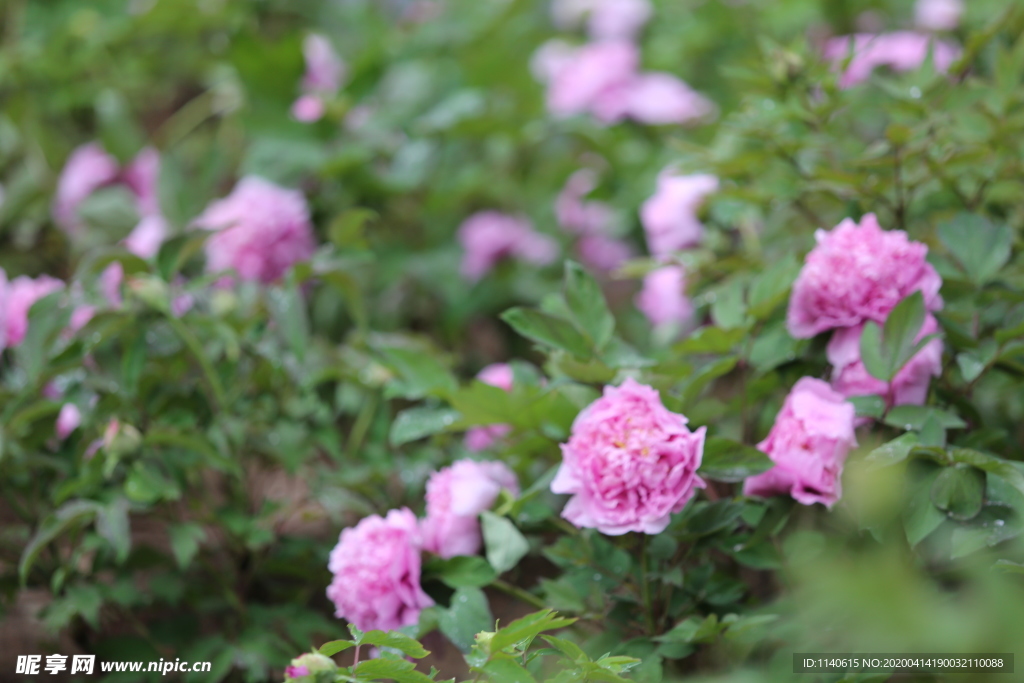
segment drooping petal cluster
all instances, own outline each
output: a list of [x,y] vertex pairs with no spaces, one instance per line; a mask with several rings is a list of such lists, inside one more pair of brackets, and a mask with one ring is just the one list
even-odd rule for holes
[[793,287],[787,315],[787,324],[790,334],[797,338],[809,338],[825,330],[857,326],[868,320],[883,323],[896,304],[915,291],[921,291],[927,309],[933,311],[942,308],[940,276],[926,260],[927,246],[910,240],[903,231],[885,231],[880,227],[874,214],[866,214],[859,224],[848,218],[831,231],[818,230],[815,234],[817,245],[806,257],[804,266]]
[[821,380],[805,377],[798,381],[788,396],[768,435],[757,447],[769,456],[775,464],[773,469],[746,479],[743,490],[745,495],[758,496],[789,495],[804,505],[821,503],[829,507],[841,498],[841,475],[848,452],[857,445],[854,431],[855,407]]
[[385,518],[375,515],[364,518],[356,526],[342,531],[339,542],[331,552],[328,566],[334,577],[327,590],[327,597],[335,603],[337,617],[346,619],[362,630],[394,630],[417,623],[421,610],[432,605],[433,601],[421,589],[421,537],[416,517],[406,508],[390,511]]
[[426,515],[421,524],[424,548],[444,558],[460,555],[473,555],[480,551],[482,541],[478,517],[481,512],[490,508],[503,488],[515,495],[519,494],[518,480],[513,472],[501,462],[485,462],[463,459],[431,475],[426,487]]
[[20,346],[28,330],[28,314],[33,304],[40,299],[65,287],[63,282],[47,275],[41,275],[35,278],[20,276],[8,282],[4,271],[0,268],[0,349]]
[[82,203],[96,191],[104,187],[121,184],[133,194],[140,222],[124,241],[125,248],[143,258],[150,258],[156,253],[169,231],[160,210],[158,189],[160,162],[159,152],[152,148],[144,148],[124,169],[99,143],[93,142],[78,147],[69,157],[59,177],[53,209],[53,216],[58,225],[70,235],[77,235],[84,227],[78,213]]
[[917,0],[915,7],[915,22],[921,28],[934,31],[947,31],[957,28],[965,8],[962,0]]
[[196,227],[214,231],[205,246],[208,272],[234,270],[242,279],[267,283],[280,278],[292,265],[311,257],[315,249],[315,243],[308,205],[301,191],[283,188],[260,177],[249,176],[242,179],[228,196],[210,204],[194,223]]
[[847,88],[867,80],[874,69],[884,66],[902,72],[916,70],[931,54],[935,70],[945,73],[960,54],[959,48],[947,42],[938,40],[927,34],[908,31],[900,31],[886,34],[872,34],[862,33],[830,39],[825,45],[824,56],[838,67],[846,66],[839,82],[840,87]]
[[343,83],[347,69],[345,63],[336,53],[328,38],[318,34],[308,35],[303,44],[303,53],[306,65],[306,70],[301,83],[302,94],[293,104],[291,112],[294,118],[303,122],[314,122],[323,117],[327,100],[335,96]]
[[572,49],[560,43],[541,48],[534,60],[534,70],[547,84],[547,105],[553,114],[562,118],[588,112],[606,125],[629,119],[652,125],[685,124],[705,117],[714,111],[713,105],[676,77],[667,73],[639,71],[639,50],[633,43],[623,40],[603,40]]
[[573,29],[586,20],[588,36],[596,40],[626,39],[630,40],[636,37],[652,16],[653,10],[649,0],[556,0],[552,4],[552,13],[556,26],[563,30]]
[[[869,375],[861,359],[860,340],[864,325],[836,330],[829,342],[826,351],[828,360],[833,366],[831,385],[836,391],[845,396],[881,395],[889,406],[909,404],[923,405],[927,396],[931,378],[941,374],[943,346],[942,341],[937,338],[930,341],[916,354],[907,363],[896,375],[890,384]],[[938,332],[938,324],[933,316],[928,315],[916,339]]]
[[537,265],[545,265],[554,261],[558,252],[558,245],[549,237],[535,231],[531,223],[526,218],[505,214],[495,211],[483,211],[472,215],[463,222],[458,231],[458,239],[464,251],[460,272],[466,280],[474,282],[480,279],[504,259],[513,258]]
[[605,272],[614,270],[631,257],[633,251],[627,243],[611,235],[611,227],[614,221],[614,212],[606,202],[585,199],[597,186],[596,174],[591,169],[582,169],[572,174],[556,199],[555,212],[559,225],[568,232],[577,235],[576,250],[583,262],[594,269]]
[[680,511],[704,482],[696,473],[702,461],[705,427],[692,432],[686,427],[687,418],[666,409],[655,389],[628,378],[620,387],[607,386],[602,396],[580,413],[573,424],[569,441],[562,445],[563,461],[551,485],[552,492],[572,495],[561,515],[577,527],[597,529],[605,534],[618,535],[633,531],[656,535],[665,529],[672,513]]
[[641,221],[644,228],[649,249],[652,255],[660,259],[669,257],[676,251],[696,246],[703,238],[703,226],[698,217],[698,212],[706,197],[718,189],[719,181],[715,176],[706,174],[681,175],[667,169],[659,174],[655,194],[645,201],[640,210]]
[[[487,449],[510,432],[511,426],[504,424],[494,424],[473,428],[467,431],[464,442],[467,449],[472,452],[479,452]],[[511,391],[513,384],[513,370],[508,364],[499,363],[489,365],[481,370],[477,377],[480,381],[502,389],[506,391]]]
[[658,327],[673,324],[683,324],[691,319],[694,311],[693,306],[685,292],[686,281],[684,268],[680,265],[666,265],[649,272],[644,278],[642,288],[635,300],[636,306],[647,318],[653,326]]

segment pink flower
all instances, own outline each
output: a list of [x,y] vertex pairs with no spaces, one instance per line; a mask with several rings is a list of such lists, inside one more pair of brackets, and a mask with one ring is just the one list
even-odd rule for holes
[[805,377],[798,381],[787,398],[768,436],[756,447],[768,455],[775,464],[773,468],[761,474],[748,478],[744,484],[743,493],[749,496],[768,496],[787,493],[804,505],[820,503],[830,507],[841,497],[840,476],[849,450],[857,445],[854,430],[855,409],[843,396],[835,392],[824,382],[815,378]]
[[593,39],[606,40],[618,39],[631,40],[641,31],[653,13],[649,0],[556,0],[552,5],[552,14],[556,25],[563,30],[574,28],[587,18],[588,32]]
[[928,30],[939,31],[953,30],[958,26],[964,10],[963,0],[917,0],[915,7],[915,14],[916,24],[920,27]]
[[639,65],[639,52],[635,45],[624,41],[604,41],[586,45],[576,50],[571,59],[555,70],[548,88],[547,100],[550,111],[558,116],[569,116],[599,109],[603,106],[610,107],[621,97],[621,93],[632,81]]
[[124,241],[125,249],[141,258],[149,259],[156,255],[169,232],[166,220],[162,215],[154,214],[144,216]]
[[570,64],[574,59],[578,49],[565,41],[558,39],[553,39],[545,42],[535,51],[530,61],[530,69],[535,78],[542,83],[549,84],[562,69]]
[[[863,365],[860,352],[860,339],[863,329],[862,325],[838,330],[833,334],[826,351],[829,362],[833,365],[832,388],[846,397],[876,394],[883,396],[889,406],[909,404],[922,406],[926,399],[931,377],[941,375],[943,345],[941,339],[935,338],[923,347],[896,375],[890,384],[871,376]],[[935,318],[928,314],[917,337],[918,340],[939,330]]]
[[121,181],[128,186],[136,198],[139,214],[144,217],[160,214],[159,197],[159,174],[161,161],[159,153],[153,148],[147,147],[141,151],[121,173]]
[[553,262],[557,255],[558,246],[551,238],[534,231],[532,224],[525,218],[504,214],[494,211],[483,211],[472,215],[463,222],[458,231],[458,238],[464,250],[461,273],[468,281],[477,281],[505,258],[515,258],[538,265],[545,265]]
[[667,169],[659,175],[655,194],[645,201],[640,210],[640,215],[651,254],[657,258],[666,258],[674,252],[697,245],[703,237],[703,227],[697,214],[707,195],[718,189],[718,179],[714,176],[705,174],[687,175],[678,175]]
[[40,299],[64,287],[64,282],[43,274],[35,279],[25,276],[20,276],[7,283],[5,274],[0,279],[0,313],[4,314],[0,321],[3,325],[0,331],[0,349],[7,347],[15,347],[21,344],[28,330],[28,317],[31,307]]
[[491,507],[503,488],[515,495],[519,493],[518,481],[514,473],[501,462],[480,462],[468,459],[463,459],[431,475],[426,488],[426,515],[421,524],[425,549],[444,558],[449,558],[458,555],[473,555],[479,552],[482,542],[478,518],[479,514]]
[[896,71],[911,71],[922,65],[931,53],[936,71],[945,72],[958,57],[961,50],[952,44],[934,39],[930,35],[906,31],[885,34],[858,34],[829,39],[824,50],[824,57],[841,67],[849,57],[849,63],[839,82],[840,87],[847,88],[867,80],[874,69],[886,65]]
[[81,412],[75,404],[71,403],[65,403],[61,408],[57,418],[55,427],[58,438],[62,440],[66,438],[81,424]]
[[656,534],[666,529],[672,513],[680,511],[705,482],[695,474],[701,463],[705,433],[704,426],[692,433],[686,428],[687,418],[664,408],[657,390],[628,379],[619,387],[607,386],[602,396],[579,414],[573,424],[569,441],[562,445],[563,462],[551,485],[554,493],[573,494],[562,513],[563,517],[579,528],[594,528],[608,535],[619,535],[631,531]]
[[330,554],[329,567],[334,577],[327,590],[327,597],[335,603],[337,617],[346,619],[362,630],[394,630],[417,623],[421,610],[434,604],[420,586],[421,562],[421,538],[416,517],[406,508],[390,511],[385,518],[375,515],[364,518],[355,527],[342,530],[339,542]]
[[[494,424],[473,428],[467,431],[464,442],[467,449],[472,452],[478,452],[488,449],[497,441],[501,439],[511,431],[511,426],[504,424]],[[483,382],[510,392],[513,384],[513,372],[510,365],[502,363],[487,365],[478,373],[477,379]]]
[[675,323],[680,324],[689,321],[693,314],[693,306],[685,294],[685,270],[680,265],[662,266],[648,273],[643,280],[643,286],[635,301],[637,307],[648,319],[652,325],[657,327]]
[[793,287],[787,317],[789,333],[796,338],[808,338],[828,329],[856,326],[868,320],[882,323],[896,304],[915,291],[921,291],[928,311],[942,308],[942,300],[938,293],[941,286],[941,278],[925,258],[928,248],[923,244],[910,241],[903,231],[882,231],[874,214],[866,214],[859,225],[847,218],[829,233],[819,229],[815,234],[817,245],[806,257],[804,266]]
[[304,676],[308,676],[310,673],[308,667],[302,666],[295,666],[289,665],[285,670],[286,678],[298,678]]
[[601,234],[589,234],[581,237],[576,244],[576,250],[584,264],[598,271],[608,272],[616,270],[632,257],[633,251],[629,244],[621,240]]
[[693,90],[684,82],[672,74],[660,72],[648,72],[637,75],[623,92],[620,100],[606,108],[605,120],[618,120],[625,117],[650,125],[683,124],[707,117],[714,112],[714,105],[704,97]]
[[69,321],[67,332],[72,335],[76,333],[92,319],[96,311],[96,307],[91,305],[80,305],[74,309]]
[[608,232],[614,217],[613,211],[607,203],[598,201],[586,201],[585,197],[597,186],[594,172],[589,169],[581,169],[570,177],[556,199],[555,212],[559,224],[569,232],[581,235],[575,247],[582,260],[589,266],[600,271],[612,271],[632,256],[632,251],[628,244],[609,235]]
[[206,242],[207,269],[210,273],[233,269],[243,279],[267,283],[279,279],[293,264],[311,257],[316,247],[307,203],[301,192],[280,187],[259,177],[251,176],[242,179],[228,196],[210,204],[194,223],[198,227],[216,232]]
[[112,307],[118,307],[124,302],[121,293],[121,286],[124,276],[124,272],[123,267],[120,262],[115,261],[106,267],[102,272],[99,279],[100,290],[104,297]]
[[325,100],[334,97],[342,85],[346,72],[346,65],[338,56],[327,38],[317,34],[311,34],[304,40],[303,51],[306,64],[306,71],[301,84],[303,95],[298,98],[292,108],[292,116],[301,122],[310,122],[318,120],[322,117],[325,109]]

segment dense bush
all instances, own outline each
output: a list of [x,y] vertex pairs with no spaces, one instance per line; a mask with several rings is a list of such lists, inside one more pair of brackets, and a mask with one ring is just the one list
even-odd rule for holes
[[[0,485],[0,616],[13,620],[28,596],[41,596],[48,645],[120,660],[212,660],[214,672],[194,680],[580,680],[789,681],[794,652],[1012,652],[1022,638],[1024,473],[1024,203],[1024,12],[1012,2],[972,0],[958,21],[951,2],[790,0],[554,2],[526,0],[9,1],[0,10]],[[820,680],[887,680],[887,675],[833,675]]]

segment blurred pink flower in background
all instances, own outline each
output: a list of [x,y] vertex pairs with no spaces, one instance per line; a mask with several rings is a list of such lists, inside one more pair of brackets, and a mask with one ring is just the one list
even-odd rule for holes
[[698,212],[706,197],[718,189],[719,181],[715,176],[704,174],[680,175],[667,168],[659,174],[656,193],[644,202],[640,210],[640,215],[651,254],[657,258],[665,258],[679,250],[697,246],[703,237],[703,226],[698,217]]
[[569,116],[599,109],[605,101],[604,107],[616,106],[623,92],[632,81],[639,66],[640,56],[636,46],[626,41],[604,41],[585,45],[577,49],[571,57],[553,70],[553,76],[549,84],[547,99],[549,108],[556,116]]
[[[931,377],[941,375],[943,346],[941,339],[935,338],[927,344],[900,370],[889,384],[870,375],[861,360],[860,339],[863,329],[862,325],[837,330],[830,340],[826,350],[828,360],[833,366],[832,387],[846,397],[876,394],[884,397],[889,407],[906,404],[923,405],[927,396]],[[916,340],[939,331],[938,324],[933,316],[927,315]]]
[[306,70],[301,83],[302,94],[292,106],[292,117],[303,122],[311,122],[321,119],[325,110],[325,100],[333,98],[341,87],[346,74],[346,65],[336,53],[328,38],[318,34],[311,34],[304,40],[303,53],[306,64]]
[[530,221],[522,217],[505,214],[495,211],[483,211],[472,215],[463,222],[458,231],[458,239],[464,251],[460,272],[466,280],[476,282],[504,259],[513,258],[537,265],[546,265],[554,261],[558,253],[558,245],[553,239],[535,231]]
[[61,408],[57,418],[55,427],[58,438],[62,440],[66,438],[81,424],[81,412],[75,404],[71,403],[65,403]]
[[580,237],[576,244],[576,250],[584,264],[598,271],[609,272],[617,269],[633,256],[633,249],[624,241],[601,234],[590,234]]
[[841,497],[841,473],[849,450],[857,445],[854,431],[855,407],[822,380],[805,377],[798,381],[788,396],[768,435],[757,447],[768,455],[776,465],[770,470],[745,480],[743,495],[754,496],[790,495],[805,506],[820,503],[830,507]]
[[635,300],[636,306],[647,318],[653,326],[659,327],[675,323],[684,324],[692,318],[694,310],[692,305],[685,293],[685,269],[679,265],[670,265],[658,268],[648,273],[644,278],[642,288]]
[[568,442],[562,445],[563,461],[551,485],[551,492],[572,495],[561,515],[578,528],[595,528],[604,534],[619,535],[632,531],[649,534],[658,534],[668,526],[671,514],[680,511],[704,483],[696,473],[702,461],[705,427],[692,432],[686,427],[687,417],[665,409],[657,390],[629,378],[620,387],[606,386],[602,396],[576,416]]
[[503,488],[518,496],[519,486],[515,474],[503,463],[491,461],[480,462],[464,458],[432,474],[426,485],[426,515],[421,524],[425,549],[444,558],[449,558],[458,555],[472,555],[479,552],[482,543],[478,515],[492,506]]
[[653,9],[649,0],[555,0],[552,4],[552,13],[556,26],[563,30],[573,29],[586,20],[588,33],[591,38],[599,40],[624,39],[630,40],[636,37],[653,15]]
[[[646,72],[638,75],[633,79],[621,94],[621,101],[604,109],[606,117],[616,120],[627,117],[642,123],[653,125],[682,124],[709,117],[715,110],[714,105],[707,99],[693,90],[683,81],[671,74],[662,72]],[[622,111],[616,112],[616,105]]]
[[417,518],[406,508],[389,511],[384,519],[376,514],[366,517],[354,527],[342,530],[337,546],[330,552],[329,567],[334,577],[327,590],[327,597],[335,603],[337,617],[346,619],[362,630],[394,630],[417,623],[421,610],[435,603],[421,589],[421,538]]
[[808,338],[828,329],[854,327],[868,320],[883,323],[892,309],[904,298],[916,291],[921,291],[928,311],[940,310],[943,304],[939,291],[942,281],[935,269],[926,261],[927,245],[909,240],[904,231],[886,231],[881,228],[874,214],[866,214],[859,224],[848,218],[830,231],[818,230],[815,234],[817,245],[807,254],[803,268],[793,286],[787,314],[787,328],[794,338]]
[[935,31],[946,31],[955,29],[959,24],[965,8],[962,0],[917,0],[915,7],[915,21],[918,26],[925,29]]
[[0,268],[0,324],[0,350],[7,347],[15,347],[21,344],[28,330],[28,315],[32,305],[42,298],[63,288],[63,282],[47,275],[41,275],[36,278],[20,276],[8,281],[4,272]]
[[921,66],[931,53],[935,70],[945,73],[960,54],[959,48],[947,42],[938,40],[927,34],[905,31],[884,34],[858,34],[833,38],[828,41],[824,49],[824,57],[840,67],[850,58],[845,70],[840,79],[840,87],[847,88],[867,80],[876,67],[886,66],[898,71],[911,71]]
[[551,39],[542,44],[533,54],[530,61],[530,71],[539,82],[547,84],[565,67],[571,63],[577,52],[577,47],[561,39]]
[[[479,452],[488,448],[511,431],[511,426],[504,424],[494,424],[473,428],[467,431],[464,442],[467,449],[473,452]],[[478,380],[507,391],[512,391],[514,374],[510,365],[503,363],[487,365],[477,376]]]
[[205,244],[208,272],[235,271],[242,279],[267,283],[280,278],[291,266],[312,256],[316,246],[307,201],[300,191],[283,188],[257,176],[248,176],[241,180],[227,197],[212,202],[194,222],[194,226],[215,232]]
[[584,199],[597,185],[596,174],[590,169],[581,169],[571,175],[556,199],[555,213],[560,226],[579,237],[575,247],[583,262],[594,269],[605,272],[615,270],[633,255],[629,244],[610,235],[609,231],[614,220],[614,210],[605,202]]

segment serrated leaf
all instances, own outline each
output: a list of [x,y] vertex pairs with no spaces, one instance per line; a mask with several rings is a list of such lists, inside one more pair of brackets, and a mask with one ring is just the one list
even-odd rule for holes
[[570,323],[553,315],[537,310],[518,307],[507,310],[500,317],[519,334],[542,345],[565,351],[582,360],[592,357],[591,343]]

